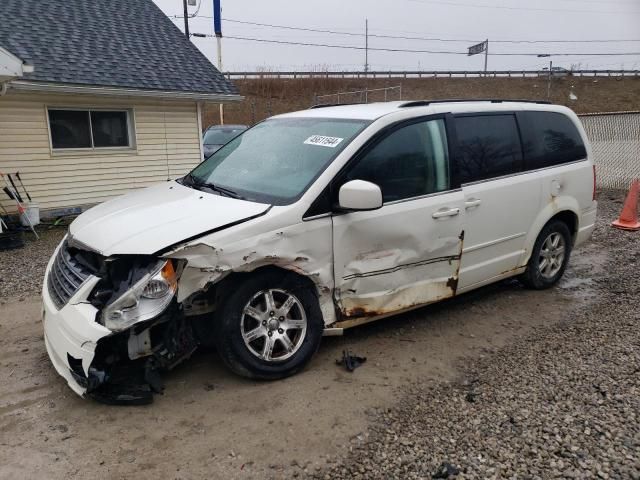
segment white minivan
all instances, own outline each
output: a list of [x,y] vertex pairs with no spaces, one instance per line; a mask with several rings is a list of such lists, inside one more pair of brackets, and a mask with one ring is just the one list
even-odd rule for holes
[[596,220],[595,171],[586,135],[576,115],[569,108],[537,102],[497,100],[461,101],[412,101],[322,107],[281,115],[263,121],[228,143],[183,178],[140,190],[98,205],[78,217],[48,263],[43,290],[43,314],[46,348],[55,367],[77,393],[112,403],[146,403],[163,387],[158,372],[170,368],[191,355],[199,345],[214,345],[225,364],[237,374],[258,379],[278,379],[299,371],[317,350],[322,336],[340,334],[344,329],[448,298],[515,275],[528,287],[542,289],[554,285],[564,273],[572,248],[590,238]]

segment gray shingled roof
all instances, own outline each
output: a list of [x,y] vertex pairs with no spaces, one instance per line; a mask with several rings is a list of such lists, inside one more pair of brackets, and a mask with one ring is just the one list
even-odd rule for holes
[[238,94],[235,86],[222,75],[151,0],[0,0],[0,45],[25,61],[34,65],[36,71],[23,77],[27,80],[57,83],[214,94]]

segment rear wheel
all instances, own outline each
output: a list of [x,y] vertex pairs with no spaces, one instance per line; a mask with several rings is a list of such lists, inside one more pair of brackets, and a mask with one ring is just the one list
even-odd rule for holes
[[229,296],[223,307],[216,326],[216,347],[226,365],[237,374],[252,378],[271,380],[285,377],[293,374],[303,368],[317,350],[320,342],[324,325],[317,298],[312,287],[305,280],[290,274],[277,272],[269,272],[251,277]]
[[533,251],[528,263],[527,268],[520,278],[527,287],[535,289],[543,289],[548,288],[556,284],[562,276],[566,268],[570,256],[572,243],[570,230],[565,223],[558,220],[554,220],[547,224],[540,233],[534,245]]

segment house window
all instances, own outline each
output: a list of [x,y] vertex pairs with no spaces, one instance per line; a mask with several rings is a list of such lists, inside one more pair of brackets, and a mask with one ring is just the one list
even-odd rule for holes
[[49,109],[48,113],[52,147],[54,149],[102,148],[117,147],[131,147],[129,112],[125,110],[83,110],[61,109]]

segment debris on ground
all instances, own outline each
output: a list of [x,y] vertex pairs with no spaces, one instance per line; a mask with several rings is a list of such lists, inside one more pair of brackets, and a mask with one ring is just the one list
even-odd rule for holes
[[460,470],[451,464],[447,462],[443,462],[438,468],[436,472],[432,476],[433,479],[447,479],[456,476],[460,473]]
[[347,371],[352,372],[361,365],[366,362],[366,357],[362,357],[350,354],[349,350],[343,350],[343,355],[341,359],[336,359],[336,364],[344,367]]

